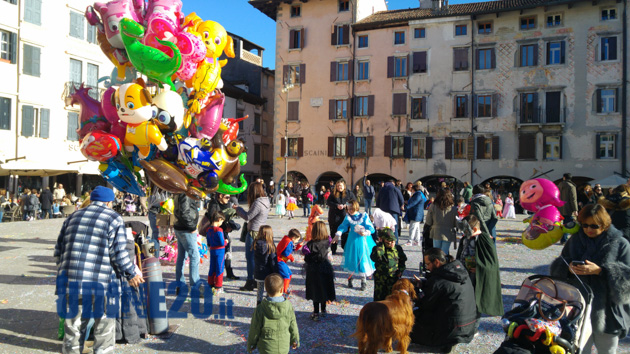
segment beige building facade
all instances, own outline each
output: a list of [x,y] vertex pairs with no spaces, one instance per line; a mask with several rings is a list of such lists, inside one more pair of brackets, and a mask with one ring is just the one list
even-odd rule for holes
[[[624,73],[624,3],[615,1],[496,1],[455,5],[442,1],[420,1],[417,9],[386,11],[381,1],[352,1],[332,0],[315,2],[253,1],[252,5],[277,21],[275,133],[274,158],[288,158],[288,170],[313,184],[328,179],[343,178],[349,183],[358,183],[366,173],[375,178],[391,177],[405,181],[437,177],[477,183],[500,178],[523,180],[540,175],[554,180],[569,172],[585,181],[625,173],[627,150],[625,126]],[[285,170],[277,162],[274,166],[274,180],[282,180]]]

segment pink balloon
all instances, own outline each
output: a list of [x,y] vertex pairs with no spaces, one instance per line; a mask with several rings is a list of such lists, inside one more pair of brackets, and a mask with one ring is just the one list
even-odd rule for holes
[[182,0],[148,0],[146,13],[145,18],[146,19],[150,18],[152,14],[161,13],[165,15],[175,23],[179,24],[183,20],[184,16],[182,12]]
[[81,84],[81,85],[77,90],[75,86],[75,92],[66,98],[66,105],[80,104],[79,125],[77,131],[80,140],[81,139],[90,132],[94,130],[99,130],[108,132],[110,129],[110,123],[105,118],[99,101],[89,96],[90,89]]
[[124,139],[126,133],[126,129],[127,123],[120,121],[116,108],[111,102],[116,89],[110,86],[105,92],[102,99],[101,104],[101,108],[104,115],[111,125],[110,133],[122,140]]
[[199,139],[203,138],[212,139],[219,129],[220,127],[225,99],[224,93],[220,93],[220,98],[210,102],[209,105],[202,109],[200,113],[195,116],[190,132],[192,136]]
[[522,207],[529,211],[535,212],[545,205],[552,205],[556,207],[561,207],[566,203],[559,199],[560,193],[558,187],[550,180],[539,178],[528,180],[522,184],[519,192],[520,196],[519,200]]

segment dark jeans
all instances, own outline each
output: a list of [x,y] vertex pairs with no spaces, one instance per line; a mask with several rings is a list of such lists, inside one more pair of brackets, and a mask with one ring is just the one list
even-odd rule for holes
[[371,215],[371,211],[373,200],[372,202],[372,198],[365,198],[364,200],[365,212],[369,215],[367,216]]
[[42,219],[46,219],[47,217],[49,218],[53,218],[52,214],[51,209],[42,209],[41,218]]
[[309,203],[303,203],[303,207],[304,215],[302,215],[306,217],[310,216],[311,208],[311,204]]
[[390,213],[390,214],[394,219],[397,223],[395,229],[396,241],[396,245],[397,245],[399,241],[400,231],[400,218],[399,220],[400,214],[398,213]]
[[246,236],[245,249],[245,254],[247,266],[246,265],[247,271],[247,280],[254,280],[254,266],[255,268],[254,259],[254,252],[252,249],[253,240],[252,231],[249,231]]

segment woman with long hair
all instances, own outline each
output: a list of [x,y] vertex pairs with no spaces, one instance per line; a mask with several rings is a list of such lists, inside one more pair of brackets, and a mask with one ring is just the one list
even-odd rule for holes
[[[347,213],[346,210],[346,204],[351,200],[355,200],[354,194],[346,188],[345,180],[337,181],[333,190],[327,200],[327,204],[329,208],[328,220],[330,229],[330,235],[335,235],[339,226],[343,221]],[[331,250],[333,255],[336,254],[337,246],[336,243],[331,245]]]
[[263,184],[259,182],[254,182],[249,186],[247,198],[249,209],[247,212],[241,207],[233,206],[236,210],[238,215],[247,221],[247,233],[245,245],[245,253],[247,265],[247,279],[245,285],[239,290],[253,291],[256,287],[256,283],[254,279],[254,254],[252,245],[256,237],[261,226],[266,224],[270,207],[269,199],[266,195]]
[[454,204],[452,193],[447,189],[440,189],[437,194],[435,201],[429,208],[427,215],[426,224],[431,227],[430,237],[433,239],[433,247],[442,249],[446,255],[448,255],[451,243],[456,241],[456,226],[457,208]]

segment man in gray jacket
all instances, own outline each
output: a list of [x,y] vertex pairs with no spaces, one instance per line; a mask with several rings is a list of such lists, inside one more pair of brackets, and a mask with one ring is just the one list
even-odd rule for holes
[[[577,199],[576,185],[572,181],[572,175],[569,173],[565,173],[563,176],[563,180],[558,186],[560,193],[560,199],[565,202],[564,206],[560,207],[559,210],[561,214],[564,219],[563,222],[565,225],[574,221],[574,219],[577,215],[578,210]],[[561,244],[563,244],[567,241],[569,233],[563,235],[561,240]]]

